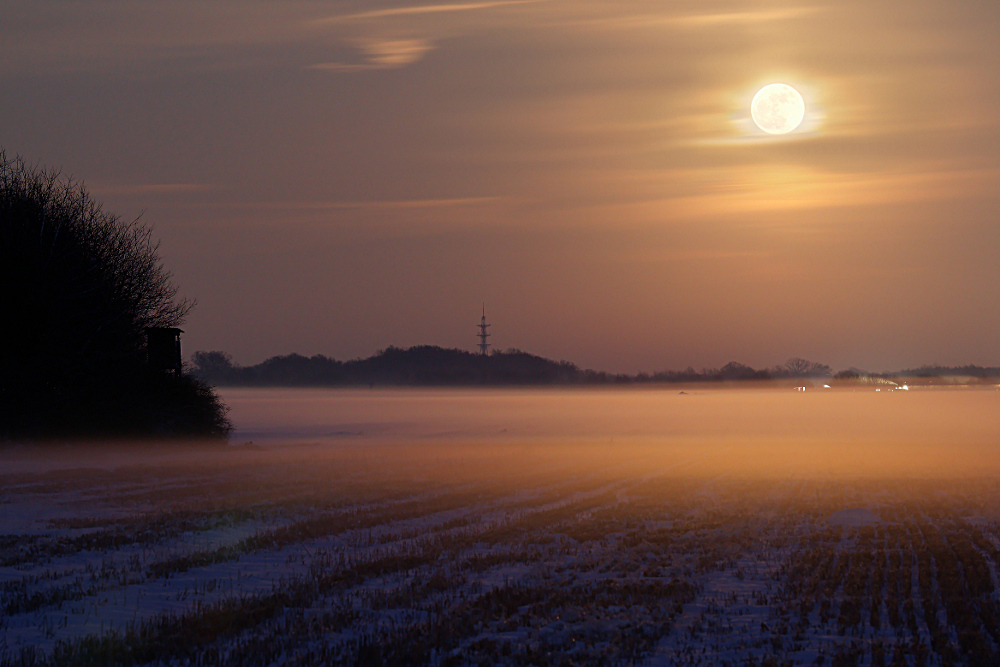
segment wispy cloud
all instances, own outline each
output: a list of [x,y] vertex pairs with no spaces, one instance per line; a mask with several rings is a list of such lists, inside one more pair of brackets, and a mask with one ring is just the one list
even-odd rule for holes
[[208,191],[212,189],[208,185],[193,183],[150,183],[146,184],[112,184],[92,186],[87,187],[93,194],[107,196],[138,196],[179,194]]
[[482,196],[476,197],[432,198],[422,199],[328,200],[282,201],[226,201],[206,202],[200,206],[214,208],[295,211],[356,210],[433,209],[467,207],[489,205],[511,200],[501,196]]
[[502,200],[502,197],[463,197],[459,198],[417,199],[401,200],[373,200],[351,201],[311,202],[300,202],[289,205],[294,208],[311,210],[338,209],[409,209],[442,208],[473,206],[495,203]]
[[433,45],[428,41],[423,39],[383,39],[371,38],[357,42],[363,61],[354,63],[346,62],[331,62],[317,63],[310,65],[307,69],[313,69],[344,72],[377,69],[389,69],[403,67],[416,62],[433,49]]
[[589,6],[590,11],[584,11],[572,18],[565,16],[551,20],[553,25],[576,26],[609,30],[644,28],[649,29],[682,29],[730,26],[743,26],[792,20],[822,12],[828,8],[817,6],[809,6],[769,10],[745,11],[720,11],[689,14],[683,13],[673,6],[667,5],[651,10],[646,6],[597,4]]
[[766,211],[867,206],[905,202],[959,199],[988,188],[1000,175],[997,169],[965,169],[946,166],[925,165],[926,169],[888,171],[867,173],[836,173],[809,168],[799,165],[757,165],[707,171],[675,171],[670,174],[675,181],[686,182],[685,192],[673,197],[658,200],[665,211],[689,218]]
[[392,8],[332,16],[313,20],[312,23],[318,25],[325,25],[355,21],[379,19],[394,17],[472,11],[507,6],[534,4],[545,0],[496,0],[496,1],[465,3],[451,3],[406,7]]
[[792,19],[816,13],[824,9],[819,7],[799,7],[775,10],[728,12],[699,14],[677,17],[671,20],[679,25],[706,26],[735,23],[740,24],[760,23]]
[[329,30],[338,35],[341,42],[353,45],[360,55],[356,62],[340,60],[310,64],[307,69],[344,72],[400,68],[417,62],[436,46],[434,42],[453,31],[456,18],[446,20],[432,17],[464,14],[484,10],[543,2],[548,0],[491,0],[479,2],[442,3],[364,11],[317,18],[307,22],[310,27]]

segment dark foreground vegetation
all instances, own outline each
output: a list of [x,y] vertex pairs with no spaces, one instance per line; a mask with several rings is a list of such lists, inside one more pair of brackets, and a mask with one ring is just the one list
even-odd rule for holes
[[136,220],[130,222],[103,211],[82,186],[52,172],[32,167],[19,158],[10,159],[0,150],[0,298],[4,318],[0,333],[0,441],[29,438],[131,436],[175,436],[224,437],[230,428],[223,405],[204,381],[150,367],[147,361],[147,329],[179,326],[194,303],[177,297],[178,290],[163,267],[149,227]]
[[239,366],[224,352],[196,352],[192,358],[192,373],[212,384],[224,386],[334,386],[389,385],[397,386],[554,385],[592,384],[596,385],[640,383],[763,380],[786,378],[829,377],[832,371],[828,366],[795,357],[774,368],[758,370],[733,361],[718,369],[671,371],[637,375],[615,374],[581,368],[567,361],[555,361],[515,349],[485,355],[434,346],[418,346],[407,349],[390,347],[366,359],[340,361],[321,355],[307,357],[297,354],[272,357],[254,366]]

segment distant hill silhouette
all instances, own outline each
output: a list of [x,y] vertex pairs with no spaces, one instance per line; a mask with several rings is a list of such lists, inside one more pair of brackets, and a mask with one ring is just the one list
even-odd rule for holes
[[740,381],[782,378],[826,377],[832,374],[828,366],[797,358],[767,370],[759,370],[733,361],[720,368],[663,372],[632,375],[586,370],[566,361],[555,361],[515,349],[483,355],[461,350],[424,345],[406,349],[390,347],[366,359],[340,361],[321,355],[311,357],[295,354],[272,357],[254,366],[238,366],[226,352],[197,352],[193,355],[191,372],[214,385],[229,386],[463,386],[596,385],[618,384]]
[[435,346],[418,346],[407,349],[390,347],[369,358],[341,362],[322,355],[307,357],[297,354],[272,357],[254,366],[241,367],[233,364],[227,354],[220,352],[197,352],[193,357],[193,373],[216,385],[277,386],[391,385],[396,386],[497,385],[534,385],[579,383],[587,374],[571,363],[554,361],[517,350],[497,352],[486,356],[456,349],[448,349]]

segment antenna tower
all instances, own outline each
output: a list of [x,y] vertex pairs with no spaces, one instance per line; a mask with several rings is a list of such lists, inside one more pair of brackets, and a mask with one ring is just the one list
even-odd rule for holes
[[491,334],[487,330],[491,325],[487,323],[485,315],[485,304],[483,304],[483,312],[481,322],[478,326],[479,330],[479,334],[477,334],[480,340],[479,346],[480,354],[483,355],[488,355],[490,345],[487,341]]

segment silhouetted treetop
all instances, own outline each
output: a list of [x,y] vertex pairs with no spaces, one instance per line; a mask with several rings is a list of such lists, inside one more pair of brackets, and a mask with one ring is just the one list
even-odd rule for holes
[[775,377],[782,378],[827,377],[832,375],[832,369],[827,365],[811,361],[798,357],[792,357],[783,364],[775,367],[770,372]]
[[729,362],[719,370],[720,379],[725,380],[765,380],[770,378],[770,373],[765,370],[756,370],[749,366],[736,362]]
[[[194,303],[181,297],[162,264],[150,228],[137,220],[128,221],[104,211],[82,186],[54,171],[33,167],[0,151],[0,301],[5,316],[0,353],[0,437],[49,431],[78,433],[102,431],[145,432],[156,418],[137,403],[144,392],[158,385],[164,397],[186,382],[194,397],[193,380],[176,380],[168,389],[161,374],[150,374],[145,362],[146,330],[152,327],[178,327]],[[175,431],[184,418],[183,410],[157,421],[159,430]],[[145,406],[154,412],[160,409],[151,396]],[[224,418],[215,430],[224,429]]]

